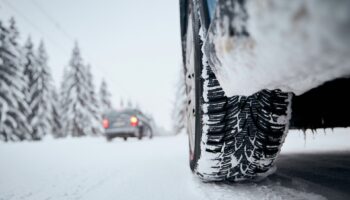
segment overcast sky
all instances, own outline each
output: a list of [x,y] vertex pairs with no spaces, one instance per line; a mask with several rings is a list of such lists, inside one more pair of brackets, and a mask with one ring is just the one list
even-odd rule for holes
[[106,79],[113,97],[113,106],[119,106],[121,99],[130,99],[146,111],[153,114],[157,123],[170,130],[171,125],[171,111],[174,98],[175,85],[178,78],[181,61],[180,38],[178,4],[178,0],[136,0],[130,1],[126,0],[0,0],[0,20],[7,22],[10,16],[14,16],[17,21],[23,43],[29,34],[37,45],[41,37],[45,42],[49,57],[49,62],[56,85],[60,85],[63,69],[68,64],[75,39],[79,42],[84,61],[91,64],[97,87],[100,83],[102,77]]

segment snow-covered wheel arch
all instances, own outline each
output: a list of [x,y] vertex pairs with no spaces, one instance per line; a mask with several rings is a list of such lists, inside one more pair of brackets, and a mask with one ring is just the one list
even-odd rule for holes
[[232,0],[218,0],[214,16],[210,25],[205,45],[205,53],[212,69],[224,90],[227,96],[240,95],[250,95],[263,89],[280,89],[285,92],[292,92],[299,95],[328,81],[343,77],[348,77],[350,73],[350,1],[344,0],[335,1],[301,0],[290,1],[270,0],[248,0],[244,1]]

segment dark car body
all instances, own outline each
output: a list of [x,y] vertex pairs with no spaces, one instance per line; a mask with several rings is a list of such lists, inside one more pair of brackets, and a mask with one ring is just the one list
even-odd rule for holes
[[103,119],[103,124],[105,131],[105,135],[108,140],[118,137],[122,137],[125,141],[129,137],[138,137],[136,138],[141,139],[146,136],[151,138],[153,134],[152,133],[152,120],[140,111],[136,109],[124,109],[122,110],[113,110],[109,112],[104,114]]

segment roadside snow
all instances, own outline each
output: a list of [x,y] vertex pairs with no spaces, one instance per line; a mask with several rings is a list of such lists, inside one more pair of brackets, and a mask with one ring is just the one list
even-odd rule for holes
[[[192,175],[188,166],[188,140],[185,134],[172,137],[159,137],[152,140],[130,140],[126,142],[117,139],[112,142],[106,142],[104,138],[72,138],[57,140],[47,138],[42,142],[0,143],[0,200],[23,199],[39,200],[44,199],[119,199],[123,200],[144,199],[165,199],[169,200],[182,199],[200,200],[253,199],[324,199],[325,194],[321,190],[337,193],[336,187],[324,190],[313,176],[298,178],[293,176],[293,169],[304,168],[305,162],[299,161],[298,167],[292,165],[287,161],[300,157],[299,152],[311,152],[315,154],[328,151],[347,151],[344,161],[350,162],[349,129],[336,129],[333,133],[328,130],[326,135],[319,133],[314,137],[309,133],[304,144],[304,135],[292,130],[287,137],[280,159],[277,163],[277,173],[259,183],[231,184],[204,183]],[[322,165],[325,169],[336,164],[336,160],[328,163],[326,158]],[[316,168],[309,168],[307,173],[311,173]],[[347,180],[346,176],[339,180],[343,182]],[[320,162],[318,158],[314,158],[315,163]],[[343,170],[349,170],[349,164]],[[313,162],[312,158],[307,162]],[[311,177],[311,181],[305,179]]]
[[44,199],[159,199],[198,199],[195,192],[189,185],[189,181],[192,181],[192,175],[188,168],[186,138],[182,137],[165,137],[142,141],[132,140],[125,142],[117,139],[110,143],[106,142],[104,138],[84,138],[78,139],[74,138],[58,140],[48,139],[42,142],[31,142],[0,144],[0,150],[0,199],[33,199],[37,200]]
[[350,150],[350,143],[346,141],[350,141],[350,128],[337,128],[335,129],[318,129],[315,133],[308,129],[305,133],[301,131],[294,130],[290,130],[281,151],[283,154],[302,153],[313,153],[328,152],[337,151]]

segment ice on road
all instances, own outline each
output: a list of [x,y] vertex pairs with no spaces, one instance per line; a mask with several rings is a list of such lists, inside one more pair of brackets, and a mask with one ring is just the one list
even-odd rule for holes
[[109,143],[103,138],[71,138],[56,140],[48,138],[41,142],[0,143],[0,200],[17,199],[31,199],[35,200],[46,199],[106,199],[135,200],[142,199],[163,200],[188,199],[192,200],[261,199],[350,199],[350,147],[350,134],[349,129],[335,129],[334,133],[328,129],[325,135],[322,131],[316,134],[308,133],[305,141],[303,134],[295,131],[290,131],[277,164],[278,169],[276,173],[263,181],[258,183],[242,183],[236,184],[220,183],[203,183],[191,174],[188,165],[188,147],[186,134],[172,137],[160,137],[149,140],[130,140],[126,142],[117,139]]

